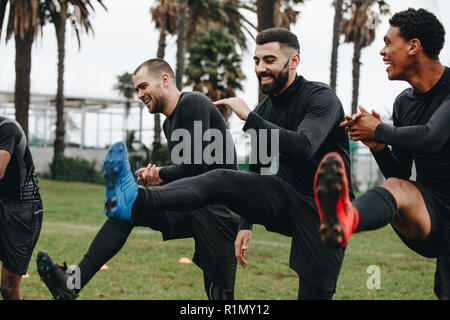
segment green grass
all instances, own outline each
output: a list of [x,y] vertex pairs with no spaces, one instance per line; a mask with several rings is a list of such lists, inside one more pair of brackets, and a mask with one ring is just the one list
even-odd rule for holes
[[[206,299],[203,287],[203,278],[200,269],[193,264],[181,264],[177,261],[182,257],[193,258],[193,239],[174,240],[163,242],[161,234],[146,228],[136,228],[121,251],[108,264],[109,270],[99,271],[80,294],[79,299]],[[435,264],[435,259],[426,259],[407,249],[389,226],[380,230],[352,235],[347,251],[334,299],[435,299],[433,288]],[[51,299],[51,295],[39,278],[35,268],[35,258],[38,250],[47,250],[58,263],[65,261],[70,265],[78,263],[87,250],[97,231],[104,222],[103,205],[104,187],[98,185],[78,183],[58,182],[40,179],[41,194],[43,199],[45,213],[41,235],[34,251],[28,272],[31,277],[22,279],[22,293],[26,299]],[[262,226],[255,226],[247,256],[249,265],[247,268],[238,267],[235,292],[236,299],[272,299],[292,300],[297,298],[298,277],[288,266],[290,245],[290,238],[267,232]],[[378,265],[381,271],[381,290],[367,290],[366,283],[369,276],[366,272],[369,265]]]

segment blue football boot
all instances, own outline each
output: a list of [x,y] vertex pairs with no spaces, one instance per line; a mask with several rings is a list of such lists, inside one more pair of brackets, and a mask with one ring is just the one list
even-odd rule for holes
[[105,208],[104,213],[110,218],[121,220],[130,220],[132,209],[138,193],[138,187],[135,181],[129,165],[126,146],[124,142],[118,142],[112,145],[105,158],[103,168],[103,175],[106,183]]

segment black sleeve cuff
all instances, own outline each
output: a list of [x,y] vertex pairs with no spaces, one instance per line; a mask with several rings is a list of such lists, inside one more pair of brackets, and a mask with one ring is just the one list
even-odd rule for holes
[[375,141],[380,143],[389,144],[389,143],[386,138],[386,133],[393,129],[393,127],[382,123],[376,126],[374,134],[374,139]]
[[253,224],[249,223],[246,219],[241,217],[239,221],[239,227],[238,229],[239,231],[244,230],[252,230],[252,228]]

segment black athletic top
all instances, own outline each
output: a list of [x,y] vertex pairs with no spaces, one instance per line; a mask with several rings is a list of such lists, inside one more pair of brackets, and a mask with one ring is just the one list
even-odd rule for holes
[[26,137],[21,127],[16,121],[0,116],[0,150],[5,150],[9,152],[11,157],[5,172],[3,179],[0,180],[0,198],[3,199],[17,201],[23,201],[40,200],[38,182],[34,174],[34,166],[31,154],[27,144]]
[[[297,76],[294,82],[280,96],[269,96],[250,113],[243,130],[254,129],[279,129],[279,154],[277,175],[286,180],[300,192],[314,197],[313,188],[314,177],[318,166],[323,157],[329,152],[335,151],[341,154],[345,163],[350,186],[351,186],[350,172],[349,139],[344,129],[338,125],[344,120],[344,112],[340,101],[333,90],[326,84],[306,80],[301,76]],[[251,166],[251,170],[255,171],[262,167],[258,164]],[[353,198],[352,189],[350,192]]]
[[[329,152],[337,152],[341,154],[345,163],[350,189],[350,198],[354,198],[351,186],[349,141],[347,133],[338,125],[344,120],[344,113],[342,105],[335,93],[329,86],[323,83],[309,81],[301,76],[296,76],[295,80],[280,96],[269,96],[250,113],[243,129],[245,131],[252,129],[256,130],[263,129],[272,130],[279,129],[279,150],[277,175],[291,184],[296,190],[305,195],[314,197],[313,186],[315,173],[322,158]],[[259,172],[262,165],[258,163],[250,166],[251,171]],[[240,229],[250,229],[251,225],[241,222]]]
[[413,160],[415,161],[417,176],[416,181],[428,188],[450,208],[450,85],[450,69],[446,67],[443,75],[433,88],[425,93],[418,93],[413,88],[409,88],[404,91],[396,98],[393,109],[393,127],[382,123],[375,128],[375,141],[392,146],[392,148],[386,147],[381,151],[373,154],[385,178],[393,177],[410,179]]
[[[227,130],[225,122],[219,111],[214,107],[209,99],[204,95],[198,92],[183,92],[172,114],[163,122],[163,129],[168,142],[168,147],[169,151],[182,159],[181,163],[177,163],[172,155],[172,159],[176,164],[164,167],[160,170],[159,174],[161,178],[166,183],[186,177],[195,176],[217,168],[233,169],[237,169],[237,158],[231,134]],[[190,149],[185,140],[186,133],[193,139],[187,139],[190,143]],[[184,129],[184,131],[177,130]]]

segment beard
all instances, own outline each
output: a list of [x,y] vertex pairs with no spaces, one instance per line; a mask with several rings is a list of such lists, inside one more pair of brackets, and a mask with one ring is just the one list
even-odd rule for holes
[[159,98],[153,97],[153,103],[154,105],[151,112],[153,114],[158,113],[162,113],[162,112],[164,108],[164,102],[162,98],[160,96]]
[[[264,72],[258,75],[259,84],[261,92],[268,95],[271,95],[279,93],[285,86],[288,81],[289,75],[289,70],[286,68],[287,64],[283,69],[275,75],[272,73],[268,72]],[[261,84],[261,77],[265,77],[263,76],[269,76],[273,78],[274,80],[272,84],[268,84],[264,85]]]

